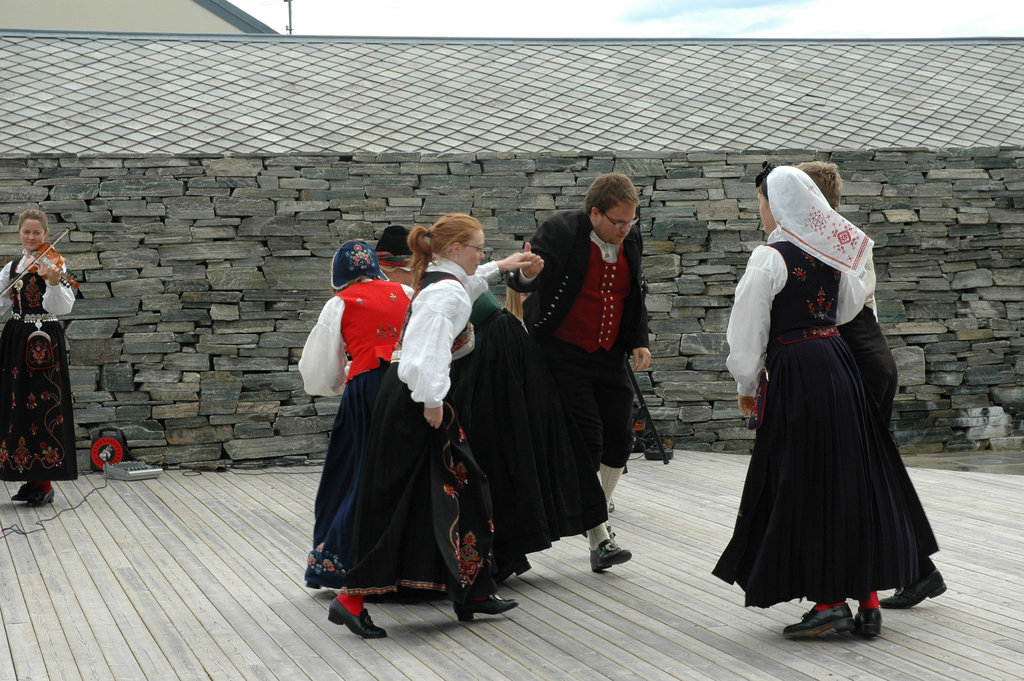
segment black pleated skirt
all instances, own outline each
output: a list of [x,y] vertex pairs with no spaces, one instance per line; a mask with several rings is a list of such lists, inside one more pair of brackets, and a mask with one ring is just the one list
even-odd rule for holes
[[757,433],[733,536],[714,570],[715,576],[744,588],[746,605],[763,607],[798,598],[824,603],[867,598],[870,592],[910,584],[917,575],[918,552],[935,553],[937,546],[928,521],[894,443],[866,395],[853,357],[844,341],[837,336],[784,344],[771,344],[766,365],[770,376],[762,424]]
[[476,460],[488,477],[492,497],[495,531],[494,552],[499,566],[519,563],[525,554],[546,549],[558,538],[582,533],[608,519],[606,503],[586,445],[572,423],[541,352],[516,317],[502,309],[476,325],[476,346],[472,353],[454,363],[452,371],[452,394]]
[[495,590],[491,570],[492,523],[488,482],[474,458],[450,400],[445,401],[442,428],[432,429],[423,418],[423,405],[412,400],[409,389],[398,377],[398,362],[393,362],[382,380],[372,414],[355,508],[351,566],[345,573],[345,592],[354,595],[387,594],[409,589],[447,592],[458,603],[471,596],[492,594]]

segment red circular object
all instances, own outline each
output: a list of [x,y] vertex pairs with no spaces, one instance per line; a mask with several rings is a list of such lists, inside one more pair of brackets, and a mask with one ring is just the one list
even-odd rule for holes
[[100,469],[107,463],[120,463],[124,458],[125,451],[123,445],[119,440],[112,437],[101,437],[94,441],[91,448],[90,453],[93,464]]

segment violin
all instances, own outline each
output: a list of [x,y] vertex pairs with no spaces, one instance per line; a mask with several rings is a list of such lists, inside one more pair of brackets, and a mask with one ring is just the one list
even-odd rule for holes
[[57,252],[50,242],[43,242],[37,250],[27,254],[29,258],[33,259],[31,266],[25,271],[28,273],[37,273],[40,264],[57,271],[60,279],[62,281],[76,289],[80,286],[79,282],[71,275],[63,269],[65,262],[64,258]]

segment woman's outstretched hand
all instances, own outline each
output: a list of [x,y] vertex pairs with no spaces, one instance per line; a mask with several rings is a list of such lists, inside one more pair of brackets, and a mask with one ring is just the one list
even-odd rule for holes
[[531,278],[535,277],[540,273],[544,266],[544,261],[539,255],[532,253],[530,245],[528,242],[524,244],[524,251],[519,253],[514,254],[497,262],[499,269],[503,271],[511,271],[519,269],[524,277]]

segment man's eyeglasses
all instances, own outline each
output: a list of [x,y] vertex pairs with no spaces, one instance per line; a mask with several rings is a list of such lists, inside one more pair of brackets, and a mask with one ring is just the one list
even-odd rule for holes
[[635,217],[631,220],[627,221],[617,221],[610,218],[605,211],[599,209],[599,211],[608,221],[612,223],[615,228],[630,227],[636,226],[639,222],[640,217]]

